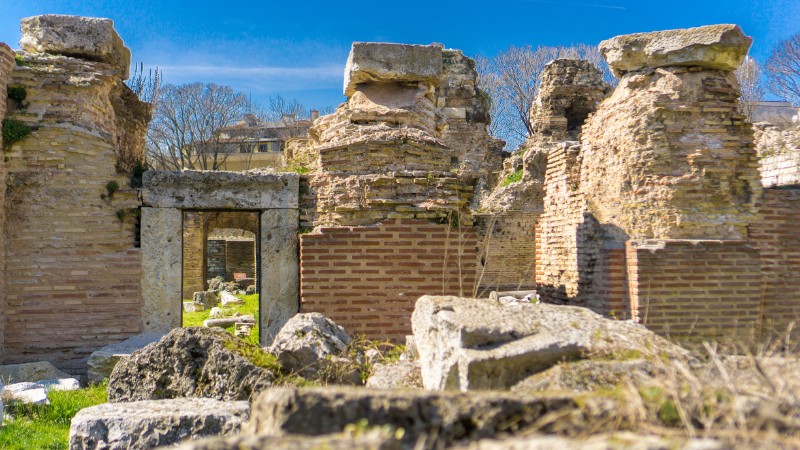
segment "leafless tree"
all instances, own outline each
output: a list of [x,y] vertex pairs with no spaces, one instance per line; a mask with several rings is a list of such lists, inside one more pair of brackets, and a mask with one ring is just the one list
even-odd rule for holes
[[768,88],[774,94],[781,97],[795,105],[800,104],[800,34],[796,34],[775,45],[765,66],[765,71],[768,78]]
[[223,127],[232,125],[245,114],[249,112],[251,106],[246,95],[235,92],[231,87],[212,84],[193,83],[178,86],[172,85],[165,85],[161,88],[153,119],[148,130],[147,157],[151,166],[168,170],[217,170],[223,165],[229,154],[240,151],[237,144],[218,132]]
[[154,105],[157,103],[159,93],[163,78],[162,73],[158,68],[148,70],[148,74],[144,75],[144,67],[142,62],[134,66],[134,72],[130,78],[125,82],[138,97],[142,101],[150,103]]
[[493,136],[505,140],[507,149],[515,149],[533,133],[533,127],[528,113],[536,97],[543,69],[548,62],[558,58],[583,59],[590,61],[602,71],[607,82],[616,85],[616,80],[596,47],[584,44],[577,44],[570,46],[540,46],[535,48],[529,45],[521,47],[512,46],[490,58],[482,57],[476,58],[476,66],[479,76],[478,86],[491,97],[491,111],[492,123],[489,128]]
[[740,87],[741,94],[739,102],[739,111],[751,121],[756,107],[755,102],[761,101],[764,94],[764,90],[761,82],[762,70],[757,61],[747,56],[740,67],[736,69],[735,74]]

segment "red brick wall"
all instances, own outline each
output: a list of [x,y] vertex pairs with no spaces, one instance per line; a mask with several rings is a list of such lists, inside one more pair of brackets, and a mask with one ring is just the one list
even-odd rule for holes
[[477,240],[474,228],[453,229],[446,225],[417,220],[395,219],[370,227],[323,228],[320,234],[305,234],[300,237],[301,259],[301,312],[320,312],[342,326],[352,335],[364,335],[371,339],[401,341],[405,335],[411,334],[410,317],[417,299],[423,294],[472,295],[476,276]]
[[[769,333],[776,332],[778,336],[783,334],[790,322],[800,322],[800,187],[779,189],[765,189],[762,200],[759,204],[759,218],[750,225],[749,230],[751,242],[760,250],[763,288],[763,322],[762,337],[767,337]],[[800,326],[796,326],[795,331],[799,330]]]
[[758,249],[743,241],[654,240],[650,241],[629,241],[626,247],[631,306],[641,322],[655,332],[673,339],[684,341],[696,341],[714,338],[736,338],[745,340],[752,337],[760,316],[761,280]]

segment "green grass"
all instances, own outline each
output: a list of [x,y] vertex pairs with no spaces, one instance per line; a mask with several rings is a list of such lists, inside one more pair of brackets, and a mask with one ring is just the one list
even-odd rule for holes
[[[238,312],[242,315],[253,315],[256,320],[256,325],[251,329],[250,334],[245,341],[255,345],[259,345],[259,332],[258,328],[259,320],[259,294],[253,294],[251,295],[236,295],[244,301],[244,305],[235,305],[224,307],[220,307],[223,313],[223,317],[233,316],[234,312]],[[209,318],[210,308],[200,312],[183,312],[183,321],[182,323],[184,327],[195,326],[203,326],[203,322]],[[225,329],[229,333],[234,334],[234,327],[232,326]]]
[[505,187],[513,183],[521,181],[523,176],[523,169],[521,168],[515,171],[504,178],[501,182],[501,186]]
[[51,391],[48,395],[51,405],[6,405],[6,417],[0,430],[0,448],[11,450],[41,449],[46,450],[68,449],[68,443],[70,422],[77,412],[83,408],[100,404],[107,402],[107,383],[103,383],[73,391]]

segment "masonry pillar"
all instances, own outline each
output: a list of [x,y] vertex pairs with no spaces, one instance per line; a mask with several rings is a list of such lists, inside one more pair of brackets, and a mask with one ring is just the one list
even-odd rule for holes
[[143,302],[142,313],[142,328],[144,332],[166,332],[181,326],[181,318],[182,238],[182,211],[176,208],[154,208],[142,207],[141,215],[142,277],[141,281]]
[[260,318],[262,324],[260,340],[263,345],[269,343],[288,320],[299,311],[299,268],[297,227],[300,212],[296,209],[273,209],[265,211],[261,214],[261,241],[260,308]]
[[[4,154],[2,141],[0,139],[0,362],[2,362],[4,355],[4,347],[6,298],[5,275],[6,277],[5,230],[5,190],[7,174],[7,169],[3,158]],[[4,43],[0,43],[0,94],[0,122],[5,117],[7,106],[7,97],[4,93],[6,92],[10,72],[13,68],[14,64],[14,52]]]

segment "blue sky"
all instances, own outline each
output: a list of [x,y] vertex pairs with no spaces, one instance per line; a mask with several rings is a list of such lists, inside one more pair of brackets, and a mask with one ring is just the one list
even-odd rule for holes
[[133,61],[163,69],[165,82],[178,83],[205,81],[231,85],[264,105],[270,96],[280,94],[289,99],[296,98],[309,107],[335,106],[344,100],[341,91],[344,64],[352,41],[380,41],[425,44],[436,42],[462,50],[469,56],[494,54],[510,45],[568,45],[574,43],[595,44],[604,39],[621,34],[722,23],[737,23],[755,40],[750,54],[762,63],[776,42],[800,31],[800,0],[663,0],[659,1],[599,0],[555,0],[425,1],[409,0],[397,2],[267,1],[91,0],[44,1],[36,0],[0,0],[0,40],[18,49],[20,18],[49,13],[84,15],[113,18],[117,30],[133,52]]

